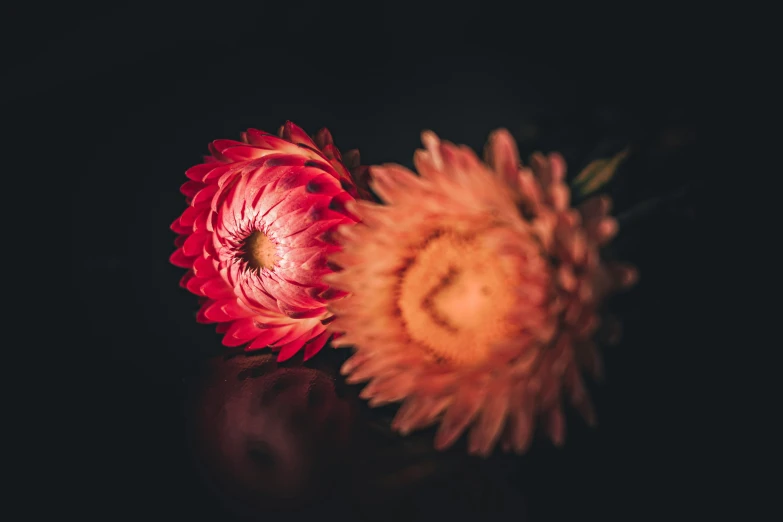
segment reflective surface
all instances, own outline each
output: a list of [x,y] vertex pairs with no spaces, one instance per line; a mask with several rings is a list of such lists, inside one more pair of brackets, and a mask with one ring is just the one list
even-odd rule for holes
[[[704,424],[702,412],[712,404],[714,387],[702,385],[718,345],[704,340],[715,324],[704,319],[704,305],[716,295],[711,271],[718,246],[706,242],[709,224],[702,190],[718,171],[706,152],[705,117],[722,111],[702,104],[714,87],[702,79],[703,48],[696,57],[649,13],[618,24],[610,13],[580,21],[584,30],[562,26],[560,17],[515,16],[513,8],[454,8],[431,16],[382,3],[363,25],[351,21],[368,3],[348,11],[320,2],[254,2],[252,7],[169,8],[141,1],[81,11],[69,5],[72,17],[35,17],[41,27],[29,44],[38,54],[28,59],[15,41],[8,86],[16,91],[1,101],[21,117],[5,126],[35,149],[10,154],[27,166],[10,173],[31,176],[47,190],[64,182],[72,223],[68,233],[73,259],[71,292],[36,295],[40,300],[78,313],[65,342],[40,342],[67,358],[85,358],[69,381],[85,392],[76,403],[63,402],[57,389],[40,416],[66,411],[67,422],[50,422],[46,434],[61,449],[61,431],[78,438],[80,447],[62,449],[72,460],[65,483],[35,468],[40,489],[72,486],[75,505],[102,520],[232,520],[243,514],[266,520],[291,520],[291,512],[307,508],[315,520],[435,520],[467,514],[477,520],[666,520],[675,515],[699,520],[712,499],[700,499],[707,468],[698,455],[732,419]],[[589,391],[596,401],[598,428],[590,430],[569,411],[565,444],[560,450],[537,438],[524,458],[496,454],[485,460],[466,457],[462,440],[446,454],[433,451],[430,431],[401,438],[388,431],[389,411],[369,411],[354,390],[334,381],[337,353],[316,357],[306,369],[280,368],[263,357],[227,359],[214,329],[195,323],[195,297],[176,286],[182,272],[168,263],[174,236],[167,227],[182,210],[182,173],[200,159],[211,139],[233,138],[246,127],[274,129],[288,118],[311,130],[328,126],[340,147],[360,149],[364,163],[399,162],[409,167],[422,128],[480,150],[492,128],[506,126],[519,142],[523,158],[535,150],[561,150],[573,170],[630,146],[630,153],[609,189],[622,224],[615,254],[638,265],[642,277],[637,288],[609,305],[623,319],[623,343],[606,351],[606,380]],[[628,37],[649,25],[649,53],[629,48]],[[25,230],[49,230],[60,215],[39,206],[30,215],[48,220]],[[702,22],[688,26],[688,38],[708,47],[692,33]],[[84,409],[84,420],[71,418],[71,408]],[[721,463],[716,451],[703,461]],[[49,360],[31,352],[37,365]]]
[[508,465],[467,457],[464,448],[445,454],[433,450],[431,431],[404,438],[392,433],[382,411],[368,411],[353,389],[334,378],[334,370],[342,355],[331,350],[306,367],[297,360],[280,365],[268,354],[211,357],[191,383],[188,427],[194,461],[208,489],[231,515],[261,520],[273,513],[320,512],[331,509],[350,520],[409,518],[412,513],[452,516],[468,511],[502,520],[524,520],[525,509],[524,496],[507,482]]

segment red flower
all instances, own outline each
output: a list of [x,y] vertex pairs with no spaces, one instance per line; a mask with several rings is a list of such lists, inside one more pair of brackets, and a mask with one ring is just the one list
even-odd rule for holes
[[179,284],[203,298],[197,319],[201,323],[218,323],[218,333],[224,333],[223,344],[230,347],[245,345],[246,351],[269,347],[279,351],[278,360],[286,360],[304,347],[304,358],[309,359],[325,345],[330,334],[325,326],[331,316],[324,302],[343,295],[324,284],[321,278],[330,272],[325,256],[338,250],[329,233],[338,225],[356,222],[355,217],[345,209],[345,204],[367,194],[366,190],[358,188],[348,168],[360,177],[366,169],[359,166],[359,153],[354,150],[342,157],[328,130],[322,129],[312,141],[302,129],[288,121],[279,131],[279,137],[253,129],[242,134],[242,141],[217,140],[209,145],[211,156],[187,171],[188,181],[180,188],[190,206],[170,226],[179,236],[176,241],[177,249],[169,259],[174,265],[189,269]]

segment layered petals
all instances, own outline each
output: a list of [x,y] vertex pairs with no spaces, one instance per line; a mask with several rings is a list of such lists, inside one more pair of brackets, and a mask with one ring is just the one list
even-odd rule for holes
[[328,239],[335,227],[356,222],[356,217],[346,209],[346,204],[369,194],[354,182],[351,172],[363,172],[357,151],[350,151],[350,166],[344,164],[329,132],[325,128],[312,139],[292,122],[286,122],[277,136],[254,129],[242,133],[240,141],[222,139],[212,142],[205,162],[186,170],[187,180],[180,189],[189,205],[171,226],[177,237],[170,263],[188,270],[180,285],[203,299],[196,319],[205,323],[218,323],[224,346],[254,350],[269,347],[279,352],[278,359],[284,361],[303,349],[306,358],[312,357],[326,344],[329,335],[324,324],[332,316],[326,307],[327,301],[341,295],[323,283],[322,278],[331,272],[326,257],[341,248]]
[[324,281],[347,296],[328,305],[335,317],[328,328],[341,334],[332,344],[353,347],[355,351],[341,369],[349,383],[367,383],[360,394],[373,406],[402,402],[392,426],[403,434],[437,423],[436,447],[445,449],[467,431],[469,451],[486,456],[497,446],[522,454],[529,447],[535,426],[541,426],[556,444],[564,442],[563,401],[567,400],[592,421],[592,410],[582,379],[582,370],[599,371],[600,363],[592,338],[599,323],[598,309],[606,296],[635,282],[633,268],[605,263],[598,250],[617,233],[617,223],[609,215],[608,200],[596,199],[575,210],[570,205],[570,191],[565,182],[565,162],[559,154],[533,155],[529,166],[522,166],[514,139],[503,129],[490,136],[483,161],[469,148],[443,142],[432,132],[422,133],[423,148],[413,156],[418,175],[399,165],[372,167],[370,185],[386,205],[351,200],[345,205],[361,222],[338,228],[334,236],[342,248],[330,254],[329,261],[339,271],[325,276]]

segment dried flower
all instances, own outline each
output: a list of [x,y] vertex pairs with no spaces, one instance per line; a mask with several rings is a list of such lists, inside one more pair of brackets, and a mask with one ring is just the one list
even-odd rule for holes
[[324,303],[342,294],[324,284],[321,277],[331,272],[325,257],[339,249],[329,235],[336,226],[356,221],[344,205],[367,192],[356,186],[349,169],[361,175],[358,151],[351,151],[342,157],[326,128],[319,132],[313,140],[289,121],[276,136],[253,129],[242,134],[242,141],[216,140],[210,146],[211,156],[185,173],[190,180],[181,187],[189,206],[171,227],[178,234],[177,249],[169,261],[188,270],[180,285],[203,298],[197,320],[204,323],[219,323],[218,332],[224,333],[223,344],[230,347],[243,346],[249,351],[269,347],[279,351],[278,360],[287,360],[303,347],[306,360],[323,348],[330,335],[325,326],[331,316]]
[[346,205],[362,222],[338,227],[336,236],[343,248],[329,257],[342,270],[325,278],[333,287],[349,294],[328,307],[337,315],[329,328],[344,334],[332,342],[337,346],[353,346],[356,352],[341,368],[350,383],[370,381],[360,394],[373,406],[402,401],[392,426],[404,434],[439,422],[435,445],[443,450],[469,429],[469,451],[486,456],[500,440],[504,449],[522,453],[528,448],[537,416],[555,443],[563,442],[564,424],[561,403],[565,395],[590,421],[593,415],[579,369],[599,372],[600,362],[592,337],[599,323],[598,308],[607,295],[634,282],[636,272],[630,267],[602,262],[598,249],[617,233],[617,222],[608,216],[609,200],[595,197],[578,209],[570,208],[570,191],[564,180],[566,164],[559,154],[533,155],[530,167],[521,167],[516,145],[507,130],[498,130],[490,138],[483,163],[469,148],[440,141],[433,132],[422,133],[425,150],[418,150],[413,159],[420,176],[396,164],[371,168],[371,185],[386,205],[361,200]]

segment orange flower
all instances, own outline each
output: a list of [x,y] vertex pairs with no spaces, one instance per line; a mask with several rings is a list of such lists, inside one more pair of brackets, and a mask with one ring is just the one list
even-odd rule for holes
[[633,284],[636,272],[629,267],[602,262],[598,249],[616,234],[618,222],[607,216],[610,204],[606,198],[591,199],[578,209],[570,208],[570,190],[564,182],[565,164],[560,154],[534,155],[530,167],[521,167],[516,145],[507,130],[498,130],[490,138],[483,163],[469,148],[440,141],[432,131],[421,136],[426,150],[418,150],[413,159],[420,176],[396,164],[372,168],[372,187],[386,205],[359,200],[346,205],[362,222],[338,227],[336,236],[343,249],[329,258],[343,270],[325,277],[332,287],[351,294],[329,305],[336,318],[329,327],[343,334],[332,342],[337,346],[353,346],[356,352],[341,368],[350,383],[370,381],[360,394],[373,406],[403,401],[392,426],[403,434],[440,422],[434,445],[440,449],[448,447],[468,429],[470,452],[487,456],[500,440],[505,449],[523,453],[530,443],[535,419],[540,417],[554,443],[561,443],[565,434],[561,401],[566,396],[591,421],[592,411],[579,370],[599,371],[599,358],[591,339],[600,320],[596,310],[608,293]]

